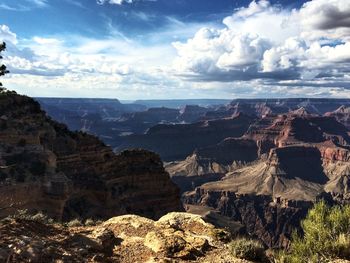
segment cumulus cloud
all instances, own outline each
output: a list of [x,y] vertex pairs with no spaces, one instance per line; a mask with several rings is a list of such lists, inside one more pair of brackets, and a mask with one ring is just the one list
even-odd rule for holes
[[[289,10],[273,5],[268,0],[252,1],[247,7],[236,9],[233,14],[223,19],[221,27],[198,25],[195,28],[176,19],[166,31],[148,36],[151,43],[163,43],[152,46],[139,42],[135,39],[126,39],[117,33],[101,39],[70,35],[49,37],[38,36],[27,39],[20,38],[5,25],[0,25],[0,40],[6,40],[8,48],[5,55],[6,63],[11,71],[4,82],[9,87],[33,96],[69,96],[106,97],[115,96],[128,99],[138,97],[142,94],[150,98],[167,98],[170,93],[172,98],[195,97],[292,97],[305,96],[350,97],[350,27],[348,23],[350,0],[314,0],[307,2],[299,9]],[[143,0],[98,0],[98,4],[113,4],[120,5]],[[165,35],[167,39],[183,39],[188,37],[187,41],[177,42],[170,46],[162,41]],[[182,38],[174,38],[178,34]]]
[[350,62],[350,34],[346,34],[350,28],[350,2],[346,0],[314,0],[307,2],[298,10],[285,10],[278,6],[272,6],[268,0],[252,1],[248,7],[238,9],[230,16],[223,19],[224,29],[203,28],[184,43],[177,42],[173,44],[177,51],[178,55],[174,62],[174,70],[183,78],[194,81],[215,81],[220,82],[261,80],[273,86],[286,86],[286,80],[293,81],[303,80],[297,85],[312,87],[311,82],[318,83],[322,80],[322,85],[326,87],[331,77],[333,83],[328,85],[334,87],[338,84],[339,88],[350,88],[346,83],[350,82],[349,70]]
[[224,18],[223,23],[229,30],[236,34],[243,32],[247,34],[255,34],[272,42],[277,43],[283,42],[286,38],[294,36],[298,34],[300,29],[294,19],[291,19],[290,12],[282,9],[278,6],[272,6],[268,0],[262,0],[257,2],[255,1],[251,2],[248,7],[238,8],[231,16]]
[[326,37],[328,38],[337,39],[342,38],[340,39],[350,40],[350,2],[345,0],[314,0],[304,4],[302,8],[298,11],[293,12],[292,16],[297,22],[298,20],[303,31],[301,34],[303,38],[306,38],[315,40]]
[[325,30],[341,28],[350,28],[350,5],[349,1],[345,0],[313,0],[315,1],[306,2],[301,10],[300,9],[299,15],[302,21],[302,25],[314,29]]
[[17,37],[15,33],[13,33],[7,25],[0,25],[0,40],[13,43],[14,44],[18,43],[17,42]]

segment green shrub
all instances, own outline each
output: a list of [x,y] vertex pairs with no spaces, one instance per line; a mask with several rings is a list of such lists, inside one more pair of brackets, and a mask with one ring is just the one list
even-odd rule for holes
[[53,223],[53,220],[49,218],[47,218],[49,217],[41,212],[38,213],[29,217],[30,220],[43,223],[47,224],[51,223],[49,224]]
[[41,212],[34,214],[29,213],[27,209],[18,209],[16,213],[7,217],[7,219],[11,219],[24,220],[39,222],[45,224],[53,224],[54,222],[54,220],[48,217],[48,216]]
[[323,200],[314,206],[308,213],[306,219],[302,221],[301,225],[304,233],[303,238],[295,233],[293,234],[291,246],[288,253],[282,253],[277,261],[279,262],[294,263],[306,263],[313,262],[317,263],[328,262],[332,259],[338,258],[345,259],[350,259],[350,205],[328,207]]
[[242,259],[257,261],[261,262],[266,260],[265,259],[265,249],[263,245],[260,241],[244,238],[240,238],[233,240],[230,244],[230,249],[233,256]]
[[69,221],[67,224],[68,227],[73,227],[82,226],[82,222],[80,220],[76,219]]
[[95,226],[96,224],[96,222],[92,219],[87,219],[85,222],[85,226]]

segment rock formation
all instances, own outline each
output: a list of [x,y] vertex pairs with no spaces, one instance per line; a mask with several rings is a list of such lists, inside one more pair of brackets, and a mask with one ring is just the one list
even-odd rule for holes
[[[347,129],[333,117],[325,117],[309,114],[304,108],[286,114],[276,115],[269,114],[251,125],[246,134],[240,138],[229,138],[226,142],[228,146],[232,143],[232,148],[216,145],[204,148],[206,150],[197,152],[183,161],[166,165],[167,169],[180,187],[193,191],[184,193],[183,199],[185,204],[196,206],[203,206],[212,209],[222,216],[228,217],[243,224],[247,233],[254,235],[264,241],[267,246],[274,247],[287,246],[293,228],[298,228],[300,221],[315,201],[321,198],[325,198],[330,202],[349,202],[350,198],[349,186],[350,168],[350,139]],[[194,184],[200,176],[204,181],[209,173],[212,179],[215,174],[220,176],[219,180],[208,180],[206,184]],[[229,164],[234,161],[242,163]],[[191,188],[188,181],[193,182]],[[224,140],[221,145],[226,145]]]
[[296,98],[291,99],[237,99],[233,100],[230,104],[224,107],[218,108],[216,110],[207,112],[206,117],[209,118],[213,116],[220,118],[232,116],[238,113],[242,113],[259,117],[262,117],[268,114],[278,114],[287,113],[296,110],[300,108],[305,108],[309,112],[313,114],[323,115],[327,112],[334,111],[338,108],[343,105],[348,106],[350,105],[350,99],[318,99]]
[[[235,100],[229,105],[223,106],[207,111],[198,107],[189,107],[183,121],[194,120],[198,113],[203,120],[192,124],[156,125],[150,128],[146,134],[126,136],[121,149],[141,147],[158,152],[167,162],[166,168],[173,180],[181,189],[184,204],[187,210],[201,215],[214,224],[227,227],[234,232],[244,233],[260,238],[268,247],[287,247],[293,230],[299,228],[300,222],[314,202],[322,198],[331,203],[350,203],[350,139],[348,123],[348,112],[349,100],[308,99],[290,99],[276,100]],[[82,203],[78,197],[65,199],[62,215],[68,219],[77,214],[78,208],[88,206],[93,211],[101,197],[97,186],[107,187],[111,197],[116,191],[118,198],[122,199],[119,193],[124,193],[125,188],[109,188],[102,182],[119,181],[103,175],[103,179],[93,181],[96,197],[83,199],[89,203]],[[39,151],[30,151],[31,158],[59,164],[53,156],[66,156],[68,160],[77,147],[82,147],[80,151],[87,152],[92,151],[84,146],[75,146],[67,153],[68,149],[62,141],[56,144],[65,149],[61,155],[59,150],[50,148],[48,143],[40,141],[46,151],[54,155],[46,155]],[[55,178],[61,183],[67,181],[67,191],[73,187],[72,177],[77,178],[77,185],[83,185],[90,191],[87,185],[90,171],[78,176],[76,172],[68,172],[78,168],[74,160],[73,164],[64,169],[54,169]],[[154,233],[146,243],[158,251],[163,251],[164,244],[159,241],[156,246],[152,240],[167,240],[166,235]],[[11,164],[19,157],[14,156],[8,157],[4,154],[3,163],[5,173],[10,174]],[[30,166],[27,155],[21,157],[23,167]],[[23,181],[21,174],[15,169],[13,177]],[[16,140],[16,149],[20,149],[25,142]],[[73,176],[59,177],[57,171]],[[6,114],[0,118],[5,123],[9,121]],[[13,151],[3,146],[3,153]],[[40,164],[26,170],[40,169]],[[94,167],[98,167],[94,161],[88,158],[88,163],[94,163]],[[129,165],[117,168],[118,171],[126,169]],[[137,209],[141,209],[142,203],[136,203]],[[134,157],[135,151],[126,152]],[[146,179],[139,184],[147,185]],[[12,141],[7,133],[6,140]],[[81,133],[78,141],[83,141]],[[83,212],[85,218],[91,216]],[[101,168],[102,174],[108,173]],[[26,143],[32,139],[25,138]],[[137,195],[137,200],[143,199]],[[86,192],[79,188],[79,192]]]
[[207,146],[218,143],[228,137],[239,137],[244,134],[254,119],[243,114],[240,114],[234,117],[225,119],[198,122],[191,124],[165,125],[157,125],[149,129],[147,133],[143,135],[133,135],[125,137],[125,142],[118,150],[134,148],[144,148],[159,153],[162,159],[166,161],[182,160],[192,153],[194,149]]
[[227,245],[230,237],[227,232],[203,221],[199,216],[185,213],[171,213],[164,216],[157,221],[134,215],[127,215],[112,218],[95,226],[75,226],[67,227],[57,224],[44,224],[38,220],[10,219],[0,222],[0,262],[7,262],[119,262],[123,263],[142,262],[211,262],[222,263],[226,262],[239,263],[248,263],[249,261],[237,259],[231,255]]
[[209,112],[209,108],[201,107],[197,105],[186,105],[185,107],[180,110],[180,114],[178,118],[179,121],[182,121],[186,123],[192,123],[198,121],[203,118],[203,117],[208,110]]
[[134,213],[153,218],[157,218],[168,212],[181,210],[178,189],[170,180],[163,167],[161,160],[156,154],[142,150],[127,151],[116,155],[96,137],[79,132],[71,132],[63,125],[49,119],[41,109],[38,103],[28,97],[16,95],[0,95],[0,104],[0,207],[5,209],[0,210],[0,216],[5,216],[14,212],[18,209],[27,209],[31,211],[42,211],[52,218],[67,220],[74,218],[105,218],[128,213]]
[[200,185],[207,182],[220,180],[226,173],[231,171],[239,166],[254,161],[258,158],[258,149],[255,141],[238,138],[228,138],[217,144],[201,148],[195,150],[193,154],[189,156],[184,160],[167,163],[165,167],[172,179],[180,188],[183,192],[191,190]]
[[[209,206],[217,211],[221,215],[230,217],[234,221],[240,222],[245,226],[246,232],[259,238],[264,241],[267,246],[274,247],[287,246],[293,229],[298,227],[301,220],[315,201],[324,198],[332,202],[341,196],[343,202],[349,195],[347,180],[350,174],[350,165],[348,161],[349,151],[342,152],[336,159],[334,154],[342,149],[335,147],[328,147],[327,150],[313,146],[299,145],[301,146],[288,146],[272,149],[266,161],[261,160],[254,163],[237,169],[229,173],[220,181],[207,183],[184,195],[184,202],[193,205]],[[326,159],[325,151],[330,153],[332,157]],[[334,169],[338,169],[336,176],[334,173]],[[341,175],[338,170],[343,171]]]

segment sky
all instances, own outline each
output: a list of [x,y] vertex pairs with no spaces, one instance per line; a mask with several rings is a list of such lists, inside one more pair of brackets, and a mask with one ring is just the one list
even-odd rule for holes
[[228,99],[243,98],[325,97],[350,98],[350,0],[342,0],[160,0],[0,0],[0,39],[8,45],[2,61],[11,72],[2,79],[4,86],[19,93],[39,97],[70,97],[115,98],[125,100],[154,99],[219,98]]

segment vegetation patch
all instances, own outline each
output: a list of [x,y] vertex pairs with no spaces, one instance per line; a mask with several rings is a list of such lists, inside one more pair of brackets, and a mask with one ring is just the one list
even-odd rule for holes
[[237,258],[255,261],[262,262],[264,262],[266,257],[265,254],[265,249],[263,245],[260,241],[246,238],[237,238],[230,243],[230,249],[233,256]]
[[350,259],[350,205],[328,207],[324,201],[321,201],[314,206],[309,212],[305,220],[302,221],[303,236],[294,233],[292,240],[291,246],[288,252],[280,253],[276,260],[277,262],[286,263],[318,263],[329,262],[334,259]]

